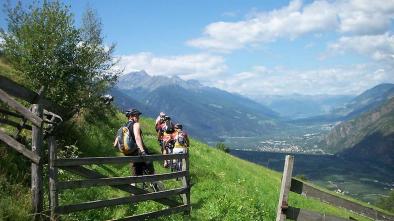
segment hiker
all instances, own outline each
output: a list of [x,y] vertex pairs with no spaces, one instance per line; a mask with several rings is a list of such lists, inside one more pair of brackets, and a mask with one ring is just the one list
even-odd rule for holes
[[[174,127],[175,129],[174,133],[172,133],[172,139],[174,143],[174,147],[172,151],[173,154],[176,154],[187,153],[190,142],[187,134],[184,130],[183,132],[183,128],[182,124],[177,123]],[[182,160],[178,159],[172,161],[171,168],[172,171],[181,171],[182,169]]]
[[[164,155],[172,153],[172,150],[174,146],[174,141],[172,138],[172,134],[174,131],[174,126],[171,120],[171,117],[167,116],[164,116],[164,120],[162,124],[160,126],[160,133],[158,139],[160,140],[159,142],[161,146],[161,151]],[[168,166],[168,162],[166,161],[164,161],[164,167],[166,167]]]
[[172,135],[172,139],[173,139],[175,143],[174,146],[173,153],[186,153],[188,146],[189,148],[190,142],[188,136],[188,134],[184,131],[183,130],[183,125],[178,123],[174,125],[175,131]]
[[[128,121],[124,127],[127,127],[130,135],[130,139],[132,139],[135,148],[129,148],[132,150],[127,152],[123,151],[124,155],[129,156],[136,156],[138,155],[143,156],[148,154],[148,151],[144,144],[142,137],[142,132],[140,127],[139,118],[142,113],[138,110],[133,108],[126,111],[125,115],[128,119]],[[154,174],[154,168],[152,162],[136,162],[131,164],[132,174],[135,176],[144,175],[144,171],[148,174]],[[118,137],[114,141],[114,146],[116,146],[118,142]]]
[[[156,120],[155,127],[157,134],[157,140],[161,148],[163,144],[162,142],[163,136],[164,130],[163,132],[164,124],[165,116],[166,116],[164,112],[160,112],[160,113]],[[161,151],[163,155],[163,150],[161,150]]]
[[156,130],[157,130],[157,139],[161,148],[161,152],[163,155],[166,151],[167,152],[165,147],[166,145],[163,140],[167,140],[168,142],[168,138],[169,134],[173,133],[174,129],[174,126],[172,122],[171,121],[171,117],[165,115],[160,118],[159,123]]
[[155,127],[157,132],[158,130],[158,126],[163,123],[165,115],[167,115],[163,112],[160,112],[155,121]]

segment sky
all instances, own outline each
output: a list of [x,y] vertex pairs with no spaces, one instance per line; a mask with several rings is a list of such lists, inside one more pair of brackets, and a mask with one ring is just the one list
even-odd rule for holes
[[[118,67],[124,69],[124,73],[143,70],[152,75],[178,76],[186,80],[195,79],[206,85],[248,96],[303,94],[356,95],[380,83],[394,83],[394,0],[328,0],[308,1],[294,0],[290,1],[234,0],[202,0],[196,1],[174,0],[119,0],[115,1],[99,0],[62,0],[66,5],[70,5],[78,25],[87,6],[93,8],[101,19],[106,44],[116,43],[115,57],[119,59]],[[0,26],[5,27],[5,16],[3,12],[0,16]]]

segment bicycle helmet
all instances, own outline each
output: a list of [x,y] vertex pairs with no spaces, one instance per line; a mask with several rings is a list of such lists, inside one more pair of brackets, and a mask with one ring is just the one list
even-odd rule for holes
[[140,115],[143,114],[138,110],[134,108],[132,108],[130,109],[125,112],[125,116],[127,117],[131,116]]
[[183,128],[182,124],[178,123],[174,125],[175,129],[182,129]]

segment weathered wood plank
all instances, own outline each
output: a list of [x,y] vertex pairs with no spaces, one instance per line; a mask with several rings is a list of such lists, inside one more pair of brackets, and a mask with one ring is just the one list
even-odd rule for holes
[[4,90],[4,91],[12,96],[17,97],[26,101],[30,103],[32,103],[32,102],[37,95],[38,94],[34,92],[21,85],[20,85],[13,81],[3,76],[0,76],[0,89]]
[[115,164],[135,162],[158,161],[164,160],[179,159],[186,158],[188,154],[170,154],[168,155],[155,155],[135,156],[131,156],[109,157],[88,157],[84,158],[66,159],[59,159],[55,162],[55,166],[59,167],[84,165],[95,164]]
[[49,169],[49,191],[50,221],[54,221],[58,220],[58,217],[55,211],[55,208],[58,207],[58,191],[56,187],[58,173],[58,169],[54,166],[54,163],[56,159],[56,154],[57,144],[54,136],[50,136],[49,138],[48,136],[48,146],[49,150],[48,152],[49,156],[48,157],[49,161],[48,165]]
[[17,151],[22,154],[30,160],[35,163],[38,164],[40,163],[41,157],[37,154],[27,149],[24,145],[20,143],[10,136],[1,130],[0,131],[0,140],[7,144],[9,146]]
[[291,208],[290,205],[286,211],[286,215],[288,219],[296,220],[301,221],[346,221],[351,220],[342,218],[319,213],[306,210],[292,207]]
[[[74,166],[72,167],[62,167],[62,169],[64,169],[81,176],[87,178],[93,179],[102,178],[109,178],[95,171],[90,170],[81,166]],[[111,187],[115,188],[134,194],[142,194],[149,193],[149,192],[143,189],[127,184],[123,185],[119,185]],[[153,200],[155,201],[169,206],[176,206],[180,204],[175,200],[164,198],[162,199]]]
[[[34,215],[34,220],[42,220],[43,202],[44,195],[43,190],[43,165],[40,163],[37,164],[32,162],[31,167],[31,181],[32,203]],[[32,131],[32,152],[37,154],[41,159],[43,155],[43,147],[42,149],[43,141],[43,128],[42,124],[36,125],[33,124]],[[33,104],[32,109],[32,113],[41,120],[43,114],[43,110],[41,105],[37,104]]]
[[66,189],[82,188],[96,186],[112,186],[126,184],[134,183],[149,182],[153,182],[161,180],[166,180],[181,177],[188,175],[188,171],[182,171],[180,172],[176,172],[161,174],[138,176],[116,177],[81,180],[58,182],[57,187],[58,191]]
[[19,118],[24,118],[22,115],[18,114],[19,113],[11,112],[11,111],[0,108],[0,113],[7,115],[8,115]]
[[282,211],[288,207],[288,197],[290,189],[291,184],[292,170],[293,170],[294,156],[286,155],[284,169],[281,185],[280,194],[278,202],[277,210],[276,221],[284,221],[286,218],[286,214]]
[[361,214],[376,220],[381,220],[390,221],[394,220],[394,217],[379,211],[363,206],[359,204],[343,198],[334,195],[320,190],[314,187],[303,182],[293,178],[292,181],[290,191],[301,194],[307,197],[310,197],[318,199],[324,202],[350,210],[356,213]]
[[11,96],[19,98],[24,100],[30,103],[37,103],[37,102],[43,105],[43,108],[49,110],[53,112],[58,113],[62,112],[63,110],[61,107],[46,99],[42,98],[38,99],[40,100],[36,102],[34,102],[37,97],[39,94],[15,82],[3,76],[0,76],[0,90],[4,91]]
[[178,188],[176,189],[168,190],[137,195],[106,200],[101,200],[88,202],[77,204],[62,206],[55,208],[56,213],[61,214],[65,214],[80,211],[93,209],[118,205],[127,204],[137,203],[142,201],[153,200],[167,197],[184,193],[188,189],[182,188]]
[[40,127],[42,123],[43,120],[39,117],[28,110],[27,108],[20,104],[7,94],[7,93],[0,89],[0,100],[2,101],[15,110],[19,113],[25,118],[32,122],[34,125]]
[[[15,127],[19,127],[20,125],[20,124],[14,121],[8,119],[4,119],[0,118],[0,123],[9,125]],[[32,127],[29,125],[25,124],[24,126],[23,124],[23,128],[28,130],[32,130]]]
[[[182,198],[184,206],[185,205],[190,205],[190,178],[189,173],[188,175],[183,177],[182,180],[183,187],[188,189],[188,191],[184,194],[182,194]],[[186,151],[187,157],[183,159],[182,160],[182,171],[189,171],[189,153],[190,152]],[[190,206],[188,211],[187,209],[185,212],[185,215],[190,215]]]
[[180,205],[182,206],[172,207],[174,208],[169,208],[162,210],[154,212],[146,213],[123,218],[115,220],[113,221],[138,221],[143,220],[152,219],[164,216],[168,216],[172,214],[177,213],[184,211],[190,211],[190,206],[186,205]]

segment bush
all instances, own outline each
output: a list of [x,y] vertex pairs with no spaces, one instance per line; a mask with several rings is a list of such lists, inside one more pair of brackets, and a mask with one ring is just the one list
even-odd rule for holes
[[216,149],[220,150],[226,153],[229,153],[230,151],[231,150],[227,147],[226,147],[224,143],[217,143],[216,145]]
[[380,207],[391,212],[394,212],[394,190],[391,190],[389,196],[385,197],[382,197],[380,200],[379,205],[378,203],[379,207]]

